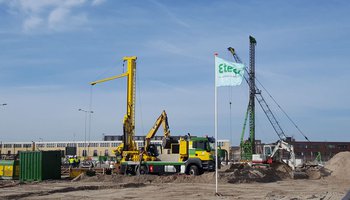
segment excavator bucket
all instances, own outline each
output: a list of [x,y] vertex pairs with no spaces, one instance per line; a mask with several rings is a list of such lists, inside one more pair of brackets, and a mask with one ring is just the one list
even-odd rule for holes
[[165,149],[169,149],[171,148],[171,144],[178,143],[178,141],[171,137],[163,137],[162,142],[162,147]]
[[294,179],[308,179],[309,177],[307,173],[302,171],[292,171],[291,173],[291,177]]

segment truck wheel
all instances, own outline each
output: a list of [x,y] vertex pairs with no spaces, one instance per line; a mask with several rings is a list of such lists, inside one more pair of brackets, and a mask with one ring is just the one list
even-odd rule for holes
[[125,174],[128,175],[136,175],[136,172],[134,167],[132,166],[127,166],[127,168]]
[[195,176],[199,175],[199,171],[197,166],[195,165],[191,165],[189,169],[189,175]]
[[139,169],[139,167],[136,168],[136,174],[139,175],[143,175],[148,173],[148,169],[147,166],[143,165],[141,165]]

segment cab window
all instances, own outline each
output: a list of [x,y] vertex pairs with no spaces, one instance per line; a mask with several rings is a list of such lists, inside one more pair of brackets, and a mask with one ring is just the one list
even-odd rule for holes
[[192,147],[193,145],[193,148],[200,150],[210,150],[210,147],[207,141],[194,141]]

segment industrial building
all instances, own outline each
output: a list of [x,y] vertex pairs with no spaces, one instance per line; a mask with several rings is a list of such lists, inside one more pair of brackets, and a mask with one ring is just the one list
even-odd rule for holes
[[299,141],[291,140],[291,142],[290,142],[294,147],[295,154],[296,158],[301,158],[305,161],[310,161],[315,160],[318,154],[320,152],[322,161],[327,161],[332,158],[335,154],[340,153],[338,152],[350,151],[350,142],[331,142],[323,141],[325,142],[317,141]]
[[[286,140],[289,144],[293,145],[294,149],[295,157],[301,159],[305,162],[310,161],[314,161],[319,153],[321,156],[320,160],[325,161],[330,160],[335,154],[346,151],[350,151],[350,142],[322,141],[297,141],[291,137],[287,137]],[[241,158],[241,151],[239,146],[231,146],[229,153],[230,157],[234,161],[238,162]],[[258,153],[262,153],[263,149],[263,146],[268,143],[262,143],[261,140],[255,140],[255,151]]]
[[[8,155],[13,154],[17,154],[21,151],[31,151],[34,149],[43,151],[58,150],[62,151],[63,155],[67,154],[66,153],[67,147],[71,147],[76,148],[76,154],[79,156],[114,156],[113,150],[122,143],[122,136],[112,135],[104,135],[102,141],[53,141],[29,142],[2,142],[0,145],[0,154],[4,154]],[[145,136],[135,136],[135,141],[138,148],[144,147]],[[223,149],[229,151],[230,144],[229,140],[219,140],[218,145]],[[161,145],[163,136],[155,136],[151,142],[152,144]],[[174,138],[179,139],[181,136],[174,136]]]

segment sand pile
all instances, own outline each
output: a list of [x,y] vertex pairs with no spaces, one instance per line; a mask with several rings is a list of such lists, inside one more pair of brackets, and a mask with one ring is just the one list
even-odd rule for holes
[[337,154],[325,164],[325,168],[331,170],[331,177],[333,177],[339,179],[349,179],[350,175],[350,152],[348,151],[344,152],[341,152]]

